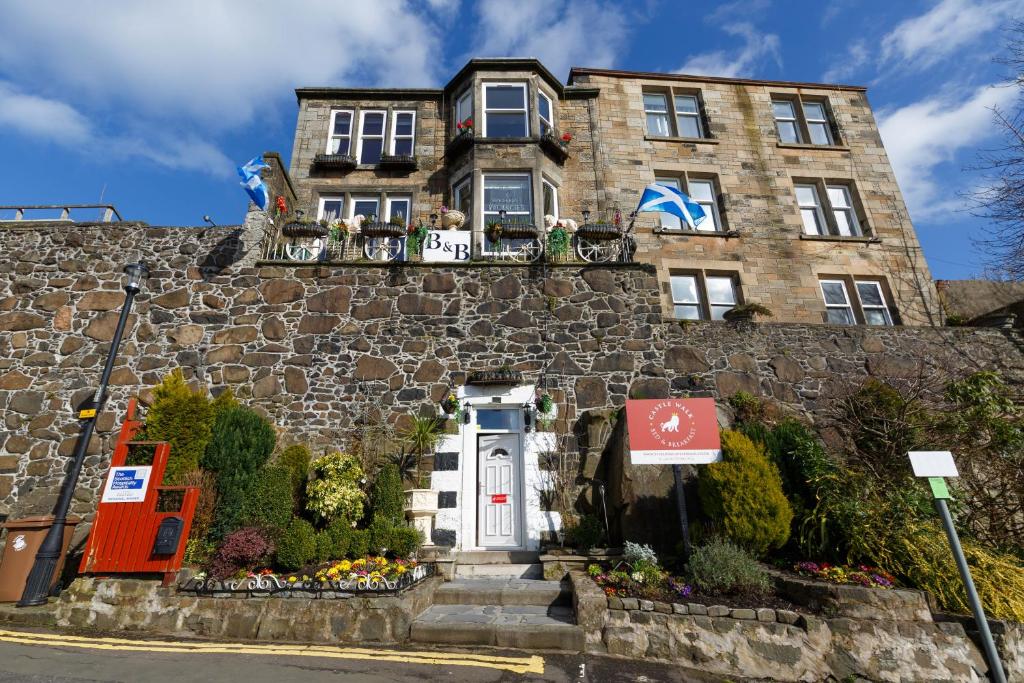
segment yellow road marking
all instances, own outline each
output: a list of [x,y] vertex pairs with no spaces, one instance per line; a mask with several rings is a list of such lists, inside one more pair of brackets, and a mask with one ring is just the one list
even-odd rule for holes
[[402,663],[465,666],[496,669],[522,674],[544,674],[544,659],[538,656],[520,657],[507,657],[448,652],[380,650],[323,646],[279,645],[257,645],[249,643],[220,643],[144,641],[99,637],[92,638],[67,635],[0,630],[0,642],[85,649],[201,654],[234,654],[277,655],[356,660],[372,660]]

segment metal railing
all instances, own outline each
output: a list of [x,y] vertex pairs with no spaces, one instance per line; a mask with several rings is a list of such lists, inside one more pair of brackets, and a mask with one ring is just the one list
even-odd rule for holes
[[[72,211],[91,209],[100,211],[97,222],[111,222],[124,220],[115,207],[108,204],[48,204],[46,205],[8,205],[0,206],[0,222],[6,222],[10,221],[17,222],[23,221],[30,222],[47,222],[60,221],[77,222],[71,215]],[[35,218],[25,216],[26,212],[41,212],[43,211],[59,211],[59,217],[45,216]],[[4,216],[5,212],[13,212],[13,217],[9,218]]]

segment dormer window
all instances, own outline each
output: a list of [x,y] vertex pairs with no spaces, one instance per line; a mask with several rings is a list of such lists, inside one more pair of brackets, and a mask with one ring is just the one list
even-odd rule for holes
[[523,138],[529,136],[529,130],[527,106],[527,88],[525,83],[518,84],[487,84],[483,85],[484,103],[484,119],[483,136],[491,138]]

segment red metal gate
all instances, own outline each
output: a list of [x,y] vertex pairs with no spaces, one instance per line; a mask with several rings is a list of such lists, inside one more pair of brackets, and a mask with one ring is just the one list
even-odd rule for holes
[[[80,567],[80,573],[104,574],[109,573],[163,573],[165,585],[171,582],[181,567],[199,495],[199,487],[161,487],[170,452],[170,444],[166,442],[133,441],[132,438],[142,426],[142,421],[135,419],[137,404],[134,398],[129,401],[126,417],[121,428],[111,461],[111,467],[124,466],[133,446],[146,445],[155,447],[151,474],[143,502],[99,502],[96,514]],[[157,532],[164,519],[178,516],[183,522],[179,543],[173,555],[155,555],[154,548]]]

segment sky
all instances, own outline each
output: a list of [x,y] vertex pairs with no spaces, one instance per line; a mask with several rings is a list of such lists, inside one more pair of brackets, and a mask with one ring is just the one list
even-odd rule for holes
[[934,278],[966,278],[983,273],[986,259],[973,242],[983,235],[984,223],[971,215],[959,193],[985,187],[985,174],[972,169],[979,152],[1000,146],[991,107],[1015,108],[1019,94],[1006,67],[992,61],[1004,51],[1008,23],[1024,16],[1024,0],[744,0],[718,3],[679,0],[325,0],[0,0],[0,204],[113,203],[124,217],[159,225],[199,225],[206,214],[219,224],[240,223],[247,203],[234,167],[269,149],[289,159],[297,110],[293,89],[300,86],[437,87],[446,83],[470,57],[536,56],[563,82],[572,66],[864,85]]

